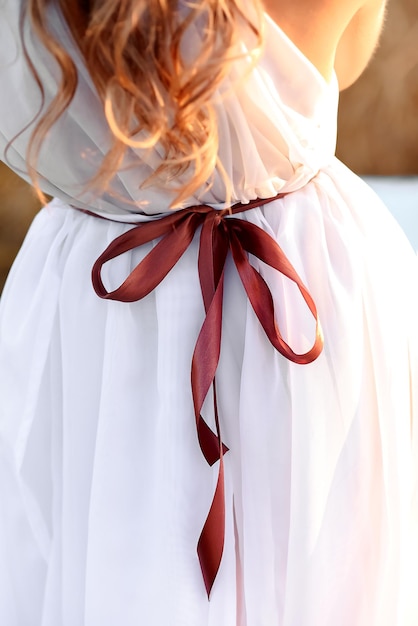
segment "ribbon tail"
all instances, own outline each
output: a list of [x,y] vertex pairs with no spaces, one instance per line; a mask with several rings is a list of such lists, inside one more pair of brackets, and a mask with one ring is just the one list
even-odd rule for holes
[[225,503],[224,470],[223,455],[221,452],[217,484],[211,506],[199,539],[198,544],[197,551],[208,597],[209,598],[211,591],[221,563],[224,545],[225,529]]
[[222,319],[223,281],[224,277],[222,273],[211,302],[197,340],[195,347],[192,361],[191,380],[196,423],[200,446],[207,462],[212,466],[220,457],[220,444],[217,436],[209,427],[201,416],[202,408],[210,387],[213,383],[218,365],[220,354]]
[[225,493],[223,449],[217,405],[216,385],[214,380],[213,385],[213,395],[215,419],[218,443],[220,452],[217,484],[211,506],[199,539],[197,549],[198,555],[208,597],[209,598],[215,580],[218,573],[223,554],[225,535]]
[[[208,597],[209,597],[221,563],[224,545],[225,531],[225,496],[223,455],[229,450],[222,442],[217,405],[215,378],[220,356],[221,342],[224,277],[224,267],[228,249],[227,238],[224,230],[217,227],[213,219],[203,225],[200,240],[198,268],[202,293],[206,314],[194,351],[192,363],[192,390],[197,429],[201,450],[210,466],[219,460],[218,478],[211,506],[198,542],[197,551],[201,569]],[[216,435],[201,417],[201,411],[211,385],[213,389],[213,398]]]
[[[200,414],[197,424],[197,427],[199,443],[207,463],[212,467],[220,458],[220,446],[218,437],[208,425]],[[230,449],[222,442],[222,454],[225,454]]]

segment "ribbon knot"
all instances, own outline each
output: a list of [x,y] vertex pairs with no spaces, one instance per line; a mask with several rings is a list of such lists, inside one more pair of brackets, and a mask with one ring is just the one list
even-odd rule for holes
[[[258,199],[244,205],[239,204],[219,212],[207,205],[198,205],[174,212],[160,219],[140,224],[115,239],[98,258],[92,269],[92,282],[97,295],[102,298],[127,302],[137,301],[152,292],[174,266],[191,243],[198,228],[201,227],[198,261],[198,271],[205,312],[205,317],[194,350],[191,368],[191,383],[198,441],[203,455],[210,467],[219,461],[217,483],[211,505],[198,542],[197,551],[208,597],[219,569],[223,553],[225,529],[224,458],[229,449],[222,441],[217,404],[215,378],[220,356],[222,325],[222,311],[225,265],[228,254],[231,254],[242,283],[256,315],[272,345],[286,358],[295,363],[306,364],[316,359],[322,351],[323,339],[315,303],[293,267],[276,241],[258,226],[233,216],[281,197]],[[253,255],[294,282],[316,322],[315,338],[311,349],[302,354],[296,354],[283,338],[276,323],[273,300],[269,287],[257,270],[249,263],[248,254]],[[108,292],[102,282],[101,271],[105,263],[126,252],[156,239],[158,242],[117,289]],[[201,415],[203,405],[211,387],[213,391],[215,433],[208,425]]]

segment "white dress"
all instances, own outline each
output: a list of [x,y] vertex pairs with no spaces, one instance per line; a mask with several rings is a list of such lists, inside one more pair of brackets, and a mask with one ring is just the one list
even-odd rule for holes
[[[318,307],[325,342],[322,354],[310,365],[296,365],[279,354],[267,340],[231,262],[226,268],[221,357],[217,374],[218,403],[225,453],[225,544],[220,568],[208,601],[195,548],[214,493],[218,465],[208,466],[198,445],[190,382],[192,353],[204,316],[197,266],[197,237],[163,282],[147,298],[131,303],[104,301],[95,294],[90,279],[91,266],[111,240],[133,227],[122,221],[145,221],[167,211],[172,192],[138,185],[158,163],[158,154],[128,154],[132,167],[117,173],[112,194],[97,198],[81,190],[107,147],[108,133],[97,98],[62,22],[54,17],[57,35],[78,62],[80,78],[76,99],[49,136],[38,165],[44,190],[57,198],[37,216],[14,265],[2,297],[0,320],[0,625],[9,626],[415,626],[418,622],[417,486],[418,370],[418,275],[415,255],[393,219],[371,190],[334,158],[338,91],[335,79],[329,84],[272,21],[266,17],[266,49],[248,80],[218,106],[221,161],[233,183],[233,200],[244,202],[285,192],[289,195],[241,215],[275,237],[302,279]],[[15,136],[36,114],[41,98],[22,57],[18,34],[19,0],[3,0],[0,7],[0,148],[5,160],[25,177],[24,155],[30,131]],[[296,352],[310,348],[315,326],[297,290],[283,276],[251,258],[271,287],[281,331]],[[104,283],[115,288],[150,248],[150,243],[107,264]],[[28,49],[44,83],[47,101],[54,90],[56,69],[44,51],[28,37]],[[223,189],[220,177],[204,197],[189,199],[222,208]],[[70,204],[108,215],[113,221],[99,219],[74,210]],[[243,70],[238,62],[231,79]],[[210,404],[205,415],[211,424]]]

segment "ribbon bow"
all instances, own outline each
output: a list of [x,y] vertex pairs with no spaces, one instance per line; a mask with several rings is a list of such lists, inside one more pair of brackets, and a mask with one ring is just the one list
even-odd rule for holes
[[[229,450],[222,441],[216,398],[215,376],[220,356],[224,275],[226,258],[230,251],[249,300],[268,338],[277,351],[292,362],[304,365],[315,360],[323,349],[323,339],[315,303],[293,267],[276,241],[260,228],[250,222],[231,216],[262,205],[281,196],[264,200],[258,199],[244,205],[238,204],[219,212],[206,205],[193,206],[172,213],[158,220],[140,224],[115,239],[98,258],[92,269],[92,280],[95,291],[101,298],[127,302],[137,301],[152,292],[174,266],[193,240],[196,230],[201,226],[198,268],[201,289],[206,315],[195,346],[191,369],[191,382],[197,433],[201,450],[210,467],[219,460],[218,478],[213,500],[198,542],[197,550],[208,598],[220,566],[223,551],[225,528],[224,469],[223,456]],[[311,349],[302,354],[296,354],[284,340],[276,323],[272,295],[265,281],[249,262],[248,253],[253,255],[285,276],[296,284],[316,322],[315,340]],[[158,242],[116,290],[108,292],[102,282],[101,271],[105,263],[126,252],[158,238]],[[211,429],[201,416],[202,405],[212,386],[216,432]]]

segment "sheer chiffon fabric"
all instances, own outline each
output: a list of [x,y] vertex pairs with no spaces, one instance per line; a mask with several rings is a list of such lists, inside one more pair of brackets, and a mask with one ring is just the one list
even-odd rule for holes
[[[226,489],[226,537],[222,563],[208,603],[195,547],[213,495],[217,471],[206,464],[197,442],[190,383],[192,353],[204,315],[197,269],[197,239],[153,293],[133,304],[100,301],[92,289],[89,272],[96,258],[115,237],[132,227],[122,220],[142,221],[167,210],[172,192],[161,189],[137,191],[142,165],[118,175],[114,188],[123,195],[89,199],[78,192],[86,174],[78,157],[88,145],[97,156],[106,130],[87,77],[82,76],[76,102],[51,136],[39,163],[45,189],[59,196],[38,214],[16,261],[2,297],[0,317],[0,622],[9,626],[303,626],[413,626],[418,622],[417,567],[418,270],[415,256],[402,233],[374,193],[333,157],[337,97],[335,83],[328,85],[283,33],[266,17],[267,47],[256,71],[219,109],[222,160],[234,183],[234,197],[239,201],[287,190],[289,195],[241,215],[277,239],[317,303],[325,340],[324,352],[313,364],[301,366],[288,362],[271,347],[249,304],[232,263],[227,265],[221,359],[216,380],[223,438],[230,451],[225,455]],[[35,93],[17,50],[10,62],[11,45],[17,46],[16,2],[0,4],[10,39],[0,37],[0,79],[7,80],[14,107],[0,97],[0,131],[5,145],[23,125]],[[284,279],[252,259],[271,287],[282,332],[296,352],[308,349],[315,327],[297,291]],[[150,249],[151,243],[106,265],[105,284],[116,287]],[[23,167],[25,134],[14,141],[8,155],[16,168]],[[223,204],[219,180],[203,199],[218,208]],[[85,206],[116,221],[101,220],[75,210],[69,204]],[[51,63],[34,47],[41,76],[46,77]],[[213,420],[208,402],[204,418]],[[143,193],[146,204],[133,204]]]

